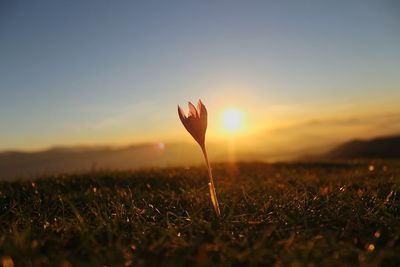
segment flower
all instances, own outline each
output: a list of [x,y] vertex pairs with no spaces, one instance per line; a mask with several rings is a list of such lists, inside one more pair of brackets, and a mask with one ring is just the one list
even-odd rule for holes
[[220,216],[220,211],[219,204],[216,193],[214,183],[211,167],[209,163],[208,157],[205,145],[205,136],[207,128],[207,111],[203,103],[199,100],[197,105],[197,109],[191,102],[188,102],[189,110],[188,116],[186,116],[182,108],[178,104],[178,112],[180,119],[182,123],[186,129],[200,146],[202,150],[207,168],[210,181],[208,184],[209,185],[211,201],[217,216]]
[[204,105],[200,99],[197,104],[197,108],[190,102],[188,102],[189,112],[187,117],[182,109],[178,104],[178,113],[181,121],[186,129],[192,136],[196,141],[202,148],[205,146],[205,136],[207,128],[207,111]]

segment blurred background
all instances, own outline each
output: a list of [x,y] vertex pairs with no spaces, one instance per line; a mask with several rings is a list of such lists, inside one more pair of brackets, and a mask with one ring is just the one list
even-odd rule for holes
[[197,164],[202,161],[200,151],[182,125],[177,114],[177,104],[187,109],[187,101],[203,100],[209,112],[207,143],[213,161],[259,160],[266,161],[333,158],[338,157],[395,157],[393,150],[399,151],[400,117],[400,5],[397,1],[142,1],[0,1],[0,152],[0,177],[101,168],[129,168]]

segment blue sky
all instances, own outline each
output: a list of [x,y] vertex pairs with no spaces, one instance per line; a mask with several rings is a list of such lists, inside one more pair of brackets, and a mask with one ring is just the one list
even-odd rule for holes
[[[119,144],[140,142],[181,140],[184,134],[176,113],[176,105],[202,98],[212,114],[219,114],[223,107],[238,106],[243,110],[253,125],[254,133],[284,122],[295,124],[321,117],[343,117],[351,111],[351,116],[369,116],[373,113],[400,113],[397,104],[400,100],[400,5],[395,1],[141,1],[54,1],[1,1],[0,7],[0,149],[32,149],[64,144]],[[216,130],[210,128],[211,136],[217,137]],[[210,127],[218,128],[215,119]]]

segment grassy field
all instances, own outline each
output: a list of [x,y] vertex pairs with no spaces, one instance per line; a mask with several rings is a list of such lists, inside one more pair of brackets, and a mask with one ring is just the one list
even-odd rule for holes
[[243,163],[235,166],[226,164],[213,165],[222,214],[221,219],[216,219],[210,201],[207,184],[206,167],[158,169],[133,172],[95,172],[78,175],[63,175],[32,180],[0,183],[0,251],[1,263],[6,266],[227,266],[400,266],[400,162],[379,162],[288,164]]

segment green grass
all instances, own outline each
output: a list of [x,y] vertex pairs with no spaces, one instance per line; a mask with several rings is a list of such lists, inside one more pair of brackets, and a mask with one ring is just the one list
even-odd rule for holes
[[14,262],[15,266],[241,266],[400,266],[400,162],[373,162],[374,170],[369,170],[369,162],[354,163],[316,164],[279,164],[245,163],[235,166],[224,164],[214,165],[214,173],[222,215],[220,219],[216,219],[210,200],[205,167],[160,169],[131,172],[96,172],[78,175],[63,175],[27,181],[0,182],[0,263]]

